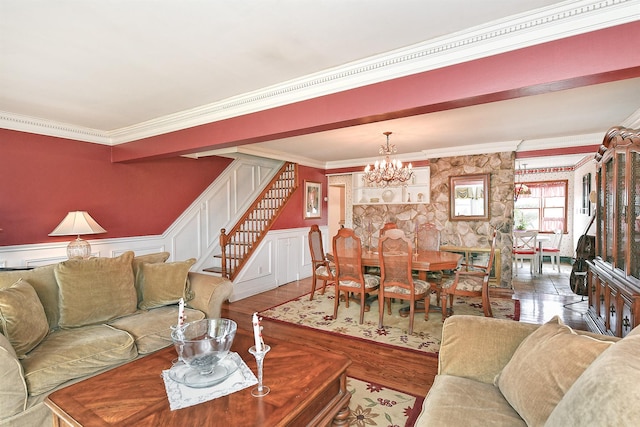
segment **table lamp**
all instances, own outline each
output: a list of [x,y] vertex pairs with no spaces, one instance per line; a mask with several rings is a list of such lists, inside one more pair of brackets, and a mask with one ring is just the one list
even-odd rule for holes
[[80,238],[81,235],[105,233],[106,231],[85,211],[77,211],[73,212],[69,212],[59,225],[48,235],[51,236],[61,236],[76,235],[77,239],[70,242],[67,248],[67,254],[69,259],[78,258],[88,258],[91,254],[91,247],[88,242]]

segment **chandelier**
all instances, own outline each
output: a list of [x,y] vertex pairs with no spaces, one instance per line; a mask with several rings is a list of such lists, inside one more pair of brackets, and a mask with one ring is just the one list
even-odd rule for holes
[[[520,196],[527,196],[531,195],[531,191],[530,189],[525,183],[521,182],[516,182],[514,188],[514,202],[516,202]],[[520,169],[525,171],[521,173],[523,174],[526,173],[526,164],[522,164],[523,168]],[[516,175],[519,176],[520,174]]]
[[364,182],[383,187],[399,185],[409,180],[413,175],[411,162],[408,166],[403,166],[402,162],[396,159],[391,160],[391,155],[397,152],[395,145],[389,143],[389,136],[393,132],[383,132],[386,137],[386,145],[380,145],[379,154],[386,156],[380,161],[376,161],[372,169],[368,164],[364,170]]

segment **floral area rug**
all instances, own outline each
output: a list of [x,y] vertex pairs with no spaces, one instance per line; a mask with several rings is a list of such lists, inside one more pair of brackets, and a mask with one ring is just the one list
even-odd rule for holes
[[347,389],[352,395],[349,405],[351,412],[347,425],[360,427],[371,426],[412,427],[420,413],[424,397],[418,397],[405,393],[374,383],[359,380],[348,376],[347,381]]
[[[436,307],[436,294],[431,295],[431,309],[428,322],[424,320],[424,313],[415,313],[413,334],[408,334],[409,319],[401,317],[397,311],[408,303],[398,300],[392,304],[392,315],[385,310],[383,328],[378,328],[378,300],[372,301],[369,312],[365,312],[363,325],[359,324],[360,304],[351,300],[348,309],[344,301],[340,301],[337,319],[333,319],[335,291],[333,286],[327,286],[325,294],[321,295],[316,292],[313,301],[309,301],[309,293],[300,297],[263,311],[259,315],[265,319],[284,322],[328,332],[376,342],[383,345],[390,345],[427,353],[437,353],[441,342],[442,322],[441,309]],[[518,300],[502,298],[491,298],[493,317],[519,320],[520,308]],[[454,297],[453,314],[462,314],[483,316],[481,299],[470,297]]]

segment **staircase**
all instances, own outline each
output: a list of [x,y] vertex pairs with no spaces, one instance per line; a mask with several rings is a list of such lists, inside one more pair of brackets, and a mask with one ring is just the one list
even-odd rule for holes
[[216,273],[233,280],[258,246],[282,211],[286,203],[298,186],[298,171],[297,164],[287,162],[281,168],[232,229],[227,233],[225,229],[221,229],[220,242],[221,253],[213,256],[221,259],[221,266],[204,269],[204,271]]

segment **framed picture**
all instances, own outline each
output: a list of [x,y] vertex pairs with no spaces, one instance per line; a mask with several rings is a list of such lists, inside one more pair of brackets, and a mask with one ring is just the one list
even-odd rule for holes
[[321,201],[322,189],[322,184],[318,182],[306,181],[305,179],[304,186],[304,219],[316,218],[320,218],[321,216],[322,205]]

